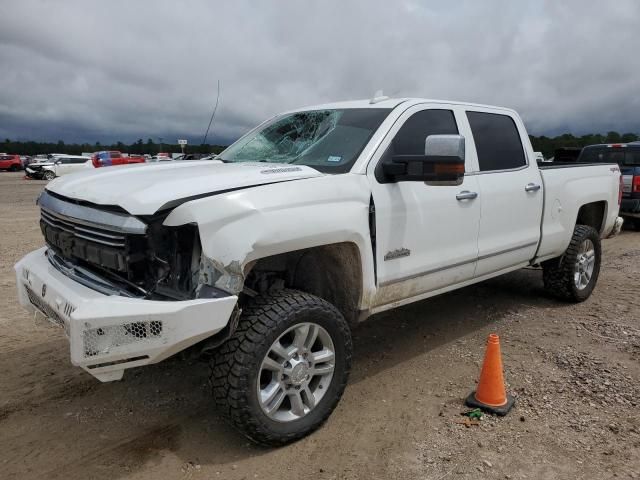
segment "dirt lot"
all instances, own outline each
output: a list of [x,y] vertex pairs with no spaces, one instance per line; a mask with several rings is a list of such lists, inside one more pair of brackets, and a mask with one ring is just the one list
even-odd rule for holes
[[[628,232],[604,243],[605,257],[598,287],[589,301],[579,305],[560,304],[542,293],[540,271],[527,270],[375,317],[355,331],[354,369],[345,396],[325,426],[308,438],[279,450],[255,447],[221,421],[210,401],[207,364],[174,360],[127,373],[121,382],[102,384],[70,365],[67,342],[60,331],[38,325],[17,306],[12,266],[23,254],[42,245],[35,200],[44,182],[23,181],[19,174],[0,173],[0,477],[7,479],[280,479],[435,479],[470,478],[589,479],[640,478],[640,297],[636,288],[640,280],[640,233]],[[500,333],[508,387],[518,396],[516,406],[506,418],[485,418],[478,427],[461,426],[462,400],[474,386],[488,333]]]

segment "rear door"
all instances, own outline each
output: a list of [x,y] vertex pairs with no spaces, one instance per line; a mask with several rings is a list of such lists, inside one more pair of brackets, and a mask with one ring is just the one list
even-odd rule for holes
[[515,115],[506,110],[478,109],[467,109],[466,113],[473,139],[470,143],[478,160],[479,170],[476,174],[479,185],[481,204],[481,215],[478,242],[478,260],[475,276],[479,277],[518,265],[524,265],[534,257],[540,237],[540,229],[543,207],[543,187],[540,174],[532,154],[527,135],[523,125]]

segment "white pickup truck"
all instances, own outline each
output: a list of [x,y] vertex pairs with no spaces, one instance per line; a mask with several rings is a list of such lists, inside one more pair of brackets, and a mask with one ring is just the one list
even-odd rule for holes
[[64,329],[70,341],[71,361],[102,381],[120,380],[125,369],[155,363],[183,350],[211,355],[215,402],[234,425],[254,441],[278,445],[301,437],[318,427],[331,413],[346,386],[352,356],[351,327],[373,314],[501,275],[531,265],[542,265],[545,286],[552,294],[569,301],[587,300],[596,285],[601,261],[601,239],[619,232],[620,172],[617,164],[538,166],[521,117],[510,109],[443,101],[380,98],[307,108],[278,115],[252,130],[212,161],[138,165],[73,174],[51,182],[38,199],[46,246],[25,256],[15,267],[20,303],[30,311],[39,312]]

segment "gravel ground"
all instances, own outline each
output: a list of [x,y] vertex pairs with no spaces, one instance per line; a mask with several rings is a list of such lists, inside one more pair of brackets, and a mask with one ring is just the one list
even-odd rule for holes
[[[68,345],[60,331],[37,323],[17,305],[12,266],[23,254],[42,245],[35,200],[45,182],[21,180],[21,174],[0,173],[0,440],[0,477],[7,479],[297,479],[561,479],[640,478],[640,298],[634,290],[640,279],[640,246],[638,233],[628,232],[604,243],[605,259],[595,294],[580,306],[560,303],[543,295],[540,271],[526,270],[377,316],[354,331],[355,352],[353,373],[343,399],[327,423],[312,436],[279,450],[255,447],[221,421],[210,401],[207,365],[196,361],[170,360],[158,365],[128,372],[122,382],[102,384],[69,363]],[[508,389],[517,396],[516,406],[505,418],[484,417],[478,426],[461,425],[462,400],[474,388],[488,333],[500,334]]]

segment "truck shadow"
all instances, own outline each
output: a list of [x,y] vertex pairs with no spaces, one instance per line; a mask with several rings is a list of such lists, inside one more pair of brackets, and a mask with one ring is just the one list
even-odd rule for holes
[[[211,403],[208,383],[209,369],[206,362],[171,360],[158,365],[128,372],[122,382],[101,384],[68,365],[65,340],[57,339],[42,346],[11,352],[12,359],[0,354],[0,364],[18,367],[21,359],[30,358],[28,370],[12,377],[10,383],[31,382],[32,386],[14,394],[0,413],[0,455],[5,461],[3,468],[10,478],[73,478],[112,479],[130,475],[150,463],[157,464],[168,456],[179,457],[184,476],[201,465],[221,468],[249,458],[270,454],[271,450],[254,446],[222,421]],[[355,385],[411,359],[490,325],[512,313],[532,307],[565,307],[542,294],[540,272],[522,270],[507,276],[377,315],[354,330],[355,355],[350,385]],[[45,449],[51,452],[50,456],[34,455],[34,451]],[[38,432],[36,438],[20,435],[25,430]],[[53,369],[61,373],[43,375]]]
[[[430,351],[490,325],[510,314],[529,308],[549,307],[562,308],[568,306],[551,298],[542,288],[541,271],[524,269],[519,271],[475,285],[379,314],[369,319],[354,331],[355,364],[350,383],[358,382],[416,356]],[[382,353],[383,359],[369,362],[371,358],[379,358]]]

